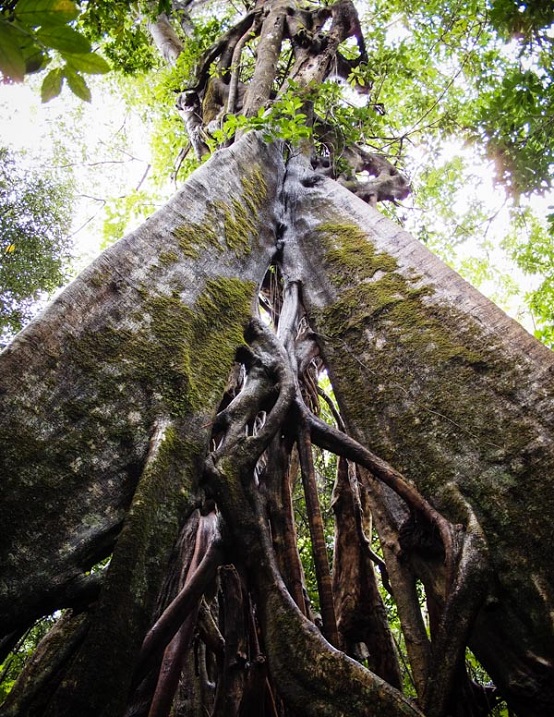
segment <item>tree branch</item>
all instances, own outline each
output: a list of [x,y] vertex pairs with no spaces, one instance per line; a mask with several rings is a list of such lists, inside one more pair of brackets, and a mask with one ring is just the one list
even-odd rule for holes
[[[234,48],[231,61],[231,75],[228,94],[226,112],[228,114],[233,114],[235,110],[239,83],[241,58],[243,49],[247,42],[258,30],[256,21],[252,30],[249,26],[240,38]],[[256,16],[257,21],[260,16]]]
[[155,45],[164,58],[169,64],[174,65],[176,61],[183,49],[183,45],[170,23],[166,14],[163,13],[158,16],[156,22],[149,22],[147,26]]
[[260,38],[257,48],[257,60],[252,78],[249,84],[245,97],[243,111],[247,117],[254,116],[263,105],[269,100],[275,75],[283,39],[287,14],[286,9],[286,3],[274,2],[269,5],[269,11],[263,21],[260,32]]

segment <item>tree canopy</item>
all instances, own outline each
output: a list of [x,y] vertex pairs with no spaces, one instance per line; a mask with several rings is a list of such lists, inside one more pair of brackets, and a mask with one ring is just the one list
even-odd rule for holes
[[25,168],[7,148],[0,148],[0,233],[1,239],[0,262],[0,341],[4,343],[27,323],[33,314],[33,308],[41,292],[47,293],[62,286],[68,280],[71,241],[68,237],[70,221],[70,189],[59,180],[34,169]]
[[[166,206],[100,256],[0,357],[2,500],[0,619],[2,659],[11,685],[13,660],[41,637],[0,710],[7,716],[165,715],[389,715],[479,717],[511,711],[522,717],[546,717],[552,712],[552,502],[554,361],[550,353],[424,248],[439,223],[416,240],[400,227],[411,193],[452,217],[452,193],[464,176],[463,160],[448,156],[455,139],[470,142],[494,162],[520,222],[530,216],[524,197],[551,188],[550,121],[552,15],[542,4],[402,2],[244,2],[74,3],[69,0],[21,0],[2,6],[3,72],[17,80],[32,69],[43,73],[42,96],[47,101],[66,85],[84,100],[92,99],[82,73],[107,70],[96,50],[106,53],[126,92],[150,99],[166,174],[188,179]],[[540,265],[546,278],[534,301],[539,319],[548,313],[548,230],[534,223],[533,252],[512,238],[512,251],[527,270]],[[463,220],[475,232],[487,219],[478,201]],[[384,201],[396,223],[375,210]],[[28,63],[35,51],[42,53],[40,67]]]

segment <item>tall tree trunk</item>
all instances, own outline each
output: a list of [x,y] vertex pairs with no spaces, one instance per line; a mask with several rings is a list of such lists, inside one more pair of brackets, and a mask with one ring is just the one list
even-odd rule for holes
[[81,609],[98,596],[87,592],[89,570],[116,547],[100,597],[98,613],[82,651],[78,692],[69,678],[65,687],[75,693],[58,714],[102,714],[98,701],[113,705],[125,698],[139,648],[151,621],[152,609],[174,543],[185,520],[203,497],[198,485],[214,419],[238,347],[243,343],[243,329],[256,304],[259,284],[274,253],[275,202],[283,165],[277,148],[266,148],[253,136],[196,174],[166,207],[96,260],[1,356],[2,413],[0,418],[2,479],[0,562],[3,568],[0,610],[1,635],[26,629],[37,618],[69,605]]
[[[452,711],[463,690],[457,687],[465,645],[471,646],[519,716],[544,717],[551,714],[553,674],[552,571],[553,356],[396,225],[331,180],[324,179],[279,145],[268,146],[253,133],[203,166],[165,208],[95,261],[0,357],[2,476],[0,561],[5,568],[0,595],[0,623],[7,645],[37,617],[70,605],[74,610],[57,631],[69,636],[62,652],[53,637],[43,652],[61,668],[42,671],[48,694],[23,679],[2,709],[4,714],[65,715],[120,715],[171,655],[190,667],[188,616],[197,612],[202,592],[212,599],[214,568],[223,558],[235,563],[249,586],[224,609],[248,614],[231,642],[267,661],[267,680],[232,674],[234,712],[247,685],[253,682],[273,711],[281,699],[286,714],[440,716]],[[273,552],[287,542],[270,534],[288,521],[270,521],[259,460],[274,441],[290,446],[300,423],[306,437],[365,467],[362,475],[388,557],[400,567],[391,577],[392,587],[409,584],[407,569],[424,583],[432,612],[430,649],[420,650],[418,707],[391,684],[329,645],[290,596],[277,565],[294,566],[287,579],[294,583],[300,571],[287,543],[287,557]],[[312,417],[300,397],[297,327],[301,304],[332,381],[349,437]],[[261,321],[250,321],[269,264],[278,260],[294,311],[279,328],[285,345]],[[184,525],[205,527],[204,558],[194,555],[179,594],[163,600],[164,580],[173,584],[171,556]],[[214,626],[204,641],[229,674],[241,665],[225,651],[225,639]],[[164,681],[160,672],[154,709],[165,715],[177,680]],[[237,351],[248,378],[221,401]],[[108,571],[86,577],[97,561],[113,553]],[[270,480],[289,480],[283,459]],[[204,680],[195,693],[209,692],[206,662]],[[398,684],[395,665],[382,670]]]
[[[554,355],[398,226],[333,182],[316,178],[299,164],[295,171],[290,165],[285,185],[292,203],[288,279],[300,282],[309,318],[319,340],[345,421],[354,436],[404,473],[449,520],[469,531],[482,532],[488,555],[487,564],[471,566],[482,586],[473,585],[474,592],[484,592],[468,623],[470,644],[519,716],[549,715],[553,706],[554,626],[551,617],[553,589],[551,526],[554,516],[551,479],[554,474]],[[416,541],[405,549],[438,602],[445,603],[444,579],[437,579],[436,557],[429,558]],[[463,604],[452,614],[451,639],[455,634],[455,624],[462,621]],[[397,500],[381,489],[381,501]],[[434,655],[436,666],[445,656]]]

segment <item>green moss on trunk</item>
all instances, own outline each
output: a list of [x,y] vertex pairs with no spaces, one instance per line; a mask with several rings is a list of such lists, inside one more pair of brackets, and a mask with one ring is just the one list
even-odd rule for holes
[[[499,416],[490,398],[490,391],[512,398],[519,385],[522,369],[505,358],[500,346],[474,322],[453,307],[435,301],[433,286],[423,285],[418,275],[407,276],[399,271],[396,260],[386,254],[377,252],[365,233],[356,226],[324,224],[318,232],[330,277],[337,290],[337,299],[316,316],[318,328],[324,335],[328,349],[341,355],[341,374],[337,379],[341,386],[350,387],[343,397],[349,404],[347,414],[354,423],[375,420],[381,424],[376,435],[383,436],[382,423],[388,422],[390,440],[379,447],[386,457],[405,468],[402,456],[396,456],[396,445],[411,446],[409,471],[414,472],[414,456],[421,455],[425,473],[417,476],[431,495],[444,484],[446,463],[428,462],[426,445],[417,447],[422,432],[435,445],[445,442],[454,450],[462,449],[465,442],[478,439],[482,450],[493,456],[508,446],[517,454],[531,437],[520,420],[515,428],[509,416]],[[366,404],[358,398],[367,393],[368,384],[374,387],[371,397],[375,409],[368,413]],[[436,473],[428,468],[437,463]],[[472,390],[478,383],[484,390]]]
[[[319,225],[309,242],[322,247],[324,267],[335,290],[326,305],[311,309],[316,331],[321,337],[336,394],[350,429],[362,442],[405,474],[451,522],[465,523],[469,504],[485,533],[496,578],[494,605],[498,606],[487,615],[483,644],[498,632],[516,654],[526,643],[545,655],[551,654],[551,632],[536,628],[549,623],[548,608],[539,587],[551,584],[551,557],[543,536],[550,535],[554,498],[544,490],[544,479],[554,471],[551,413],[543,408],[552,405],[553,389],[549,376],[544,373],[545,385],[538,384],[539,367],[534,356],[530,361],[522,350],[514,350],[495,326],[509,326],[490,306],[483,306],[468,287],[463,311],[448,294],[377,248],[379,239],[337,214],[337,221]],[[528,578],[529,555],[533,556],[535,585]],[[514,604],[526,604],[525,614],[518,615]],[[499,656],[492,656],[489,669],[494,670]],[[439,273],[444,282],[447,272]]]
[[129,381],[142,387],[153,395],[160,411],[178,417],[214,404],[224,389],[228,370],[232,364],[237,347],[243,343],[243,329],[251,314],[252,303],[256,288],[253,283],[234,278],[222,277],[206,281],[206,287],[192,307],[185,305],[177,292],[170,296],[147,296],[130,320],[136,323],[137,329],[107,326],[92,335],[88,334],[74,343],[72,354],[83,369],[102,371],[105,377],[102,386],[102,395],[108,400],[116,394],[122,381]]
[[[129,372],[135,379],[149,384],[158,404],[157,414],[171,419],[156,454],[147,461],[116,546],[93,626],[74,666],[63,684],[52,709],[64,709],[68,703],[77,714],[90,715],[99,713],[109,705],[114,714],[123,708],[139,648],[150,623],[155,599],[180,527],[192,509],[204,458],[208,448],[209,428],[198,425],[215,411],[238,346],[243,342],[243,328],[250,315],[254,285],[231,277],[209,280],[193,307],[185,306],[177,296],[148,298],[142,306],[149,318],[140,330],[119,335],[113,330],[87,340],[86,352],[89,360],[103,361],[105,366],[127,363]],[[75,699],[70,695],[76,682],[81,686]],[[99,665],[91,675],[90,664]]]
[[213,249],[220,253],[228,249],[239,255],[248,255],[257,243],[260,212],[266,203],[268,196],[268,187],[260,166],[252,165],[240,178],[242,191],[240,196],[235,196],[229,200],[219,200],[208,202],[205,216],[201,222],[186,222],[175,227],[172,231],[184,256],[196,260],[205,249]]

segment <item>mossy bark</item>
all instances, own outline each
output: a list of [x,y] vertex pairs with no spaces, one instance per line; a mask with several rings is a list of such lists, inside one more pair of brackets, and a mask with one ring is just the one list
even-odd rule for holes
[[198,482],[208,445],[213,420],[246,326],[257,300],[258,287],[275,252],[274,211],[284,164],[278,148],[268,148],[253,136],[200,169],[167,206],[101,256],[39,318],[17,337],[0,358],[2,503],[0,508],[1,544],[0,624],[2,635],[24,628],[39,616],[82,601],[86,576],[94,564],[115,550],[86,641],[52,703],[53,714],[117,714],[124,702],[137,651],[150,622],[153,606],[171,550],[184,521],[201,498]]
[[338,185],[327,180],[311,181],[312,174],[298,165],[287,173],[289,193],[298,202],[290,236],[288,275],[301,281],[305,305],[321,346],[343,415],[354,437],[396,467],[453,523],[467,524],[468,509],[476,516],[488,544],[493,577],[471,635],[471,645],[520,715],[546,715],[553,705],[554,627],[551,617],[553,587],[551,526],[554,519],[554,355],[404,231]]

